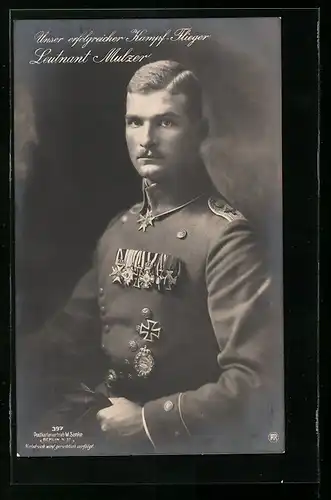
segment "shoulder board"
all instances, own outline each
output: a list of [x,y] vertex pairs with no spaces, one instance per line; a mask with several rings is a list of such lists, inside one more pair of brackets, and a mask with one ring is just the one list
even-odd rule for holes
[[214,214],[224,218],[230,222],[234,220],[239,219],[246,220],[242,213],[232,207],[222,199],[220,198],[209,197],[208,202],[208,207]]
[[130,209],[130,213],[135,214],[139,213],[143,206],[143,202],[140,202],[136,204]]

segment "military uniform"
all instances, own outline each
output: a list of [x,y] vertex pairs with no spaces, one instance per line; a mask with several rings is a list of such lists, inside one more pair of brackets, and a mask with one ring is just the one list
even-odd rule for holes
[[271,322],[269,290],[271,283],[249,223],[241,213],[231,207],[218,193],[210,192],[191,197],[154,218],[148,203],[148,191],[154,188],[143,184],[144,201],[113,219],[98,243],[92,268],[80,281],[66,307],[43,329],[42,337],[47,344],[49,356],[43,353],[43,375],[53,373],[57,381],[57,391],[66,390],[80,380],[92,388],[99,386],[107,396],[122,396],[141,405],[145,431],[151,451],[163,453],[248,453],[268,450],[267,433],[273,430],[272,419],[275,411],[272,395],[274,381],[274,333]]

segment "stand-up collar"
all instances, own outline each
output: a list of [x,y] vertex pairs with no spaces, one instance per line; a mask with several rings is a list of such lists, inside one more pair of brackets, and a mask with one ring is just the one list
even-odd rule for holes
[[192,178],[188,178],[185,182],[168,186],[151,182],[144,178],[142,182],[143,200],[143,205],[140,212],[144,213],[147,209],[151,210],[154,216],[173,209],[210,190],[212,185],[210,180],[206,174],[195,180]]

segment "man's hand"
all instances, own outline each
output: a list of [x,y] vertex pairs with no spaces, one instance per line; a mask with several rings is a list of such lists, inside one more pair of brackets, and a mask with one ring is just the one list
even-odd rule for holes
[[101,410],[97,413],[97,418],[100,422],[101,430],[105,432],[110,436],[116,437],[137,437],[141,438],[146,436],[144,429],[142,417],[142,408],[138,405],[124,398],[112,398],[113,405]]

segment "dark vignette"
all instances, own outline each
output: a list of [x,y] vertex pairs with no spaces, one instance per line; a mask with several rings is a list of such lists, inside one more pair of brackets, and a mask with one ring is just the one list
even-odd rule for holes
[[[139,471],[148,470],[149,481],[170,481],[169,469],[180,470],[180,477],[172,477],[172,482],[210,481],[221,480],[220,475],[231,481],[236,480],[230,472],[240,467],[246,477],[242,481],[254,481],[258,479],[266,481],[314,481],[316,466],[315,405],[316,395],[316,307],[316,126],[316,11],[292,11],[278,12],[274,14],[283,16],[283,76],[283,109],[284,179],[284,237],[285,303],[287,403],[288,419],[288,443],[287,455],[280,457],[249,457],[249,469],[246,460],[237,456],[234,463],[231,457],[226,457],[227,464],[219,457],[196,457],[193,461],[184,457],[163,457],[148,464],[141,458],[138,467]],[[16,461],[15,482],[53,482],[46,473],[47,459],[43,459],[44,466],[38,460],[38,469],[32,462],[23,464],[22,460]],[[128,468],[117,459],[108,461],[106,469],[112,468],[119,481],[127,479]],[[69,460],[52,460],[52,480],[62,471],[62,483],[71,479],[78,483],[78,478],[74,478],[70,467],[70,476],[64,477],[61,465],[64,461],[68,464]],[[84,460],[81,464],[85,471],[94,464],[93,471],[98,470],[99,482],[102,481],[102,464],[96,460]],[[311,332],[311,336],[293,339],[290,331],[303,331],[307,329]],[[261,467],[259,458],[263,459],[263,467],[266,473],[256,473]],[[302,218],[302,207],[308,204],[310,208]],[[297,189],[298,168],[300,168],[300,189]],[[305,277],[305,288],[301,287],[303,268]],[[216,476],[215,471],[221,469],[223,473]],[[297,355],[299,348],[301,355],[299,360]],[[297,57],[304,52],[306,57]],[[267,15],[273,15],[270,9]],[[130,458],[126,463],[129,467]],[[308,31],[311,36],[305,36]]]

